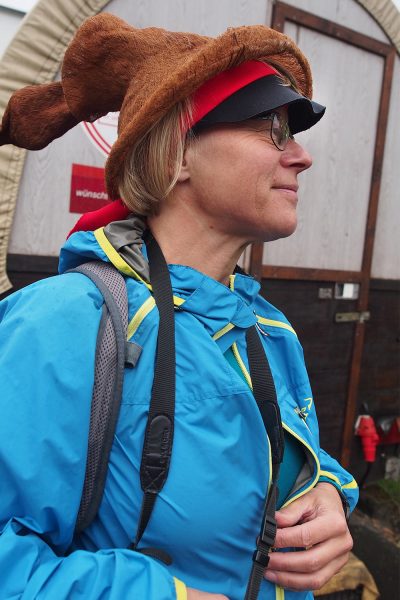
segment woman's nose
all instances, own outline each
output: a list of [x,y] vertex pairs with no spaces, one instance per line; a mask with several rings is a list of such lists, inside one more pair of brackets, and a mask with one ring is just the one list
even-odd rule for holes
[[285,149],[281,154],[281,163],[285,166],[295,166],[299,172],[303,171],[311,167],[312,163],[312,158],[309,152],[304,149],[302,145],[297,142],[293,139],[290,139]]

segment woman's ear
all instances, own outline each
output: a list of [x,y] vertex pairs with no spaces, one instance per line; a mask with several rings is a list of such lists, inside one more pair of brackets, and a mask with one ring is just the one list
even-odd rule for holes
[[185,148],[177,182],[178,183],[183,183],[187,182],[190,178],[190,146],[189,146]]

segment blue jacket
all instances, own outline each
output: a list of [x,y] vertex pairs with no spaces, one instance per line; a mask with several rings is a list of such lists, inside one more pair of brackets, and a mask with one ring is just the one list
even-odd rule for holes
[[[135,369],[126,369],[121,410],[113,444],[103,499],[96,519],[84,533],[72,540],[84,477],[96,342],[103,298],[89,279],[75,272],[43,280],[17,292],[0,302],[0,575],[0,599],[42,599],[185,600],[187,586],[226,595],[232,600],[243,599],[256,537],[259,530],[264,497],[270,478],[270,449],[264,426],[250,389],[222,355],[231,346],[249,384],[245,329],[257,322],[273,374],[285,430],[301,442],[308,459],[286,503],[309,491],[322,476],[335,484],[353,509],[358,495],[355,480],[319,447],[318,426],[312,394],[298,337],[282,313],[258,295],[259,285],[250,276],[232,275],[229,288],[193,269],[182,265],[169,265],[176,309],[176,409],[174,446],[168,480],[158,499],[141,545],[164,548],[173,558],[172,567],[127,549],[135,534],[142,499],[139,470],[155,357],[158,315],[145,275],[132,267],[132,263],[103,231],[73,234],[62,250],[60,268],[62,272],[92,258],[113,262],[126,276],[129,304],[129,338],[144,348]],[[311,593],[274,590],[273,585],[264,580],[259,599],[275,598],[299,600],[313,598]],[[64,556],[71,543],[75,551]]]

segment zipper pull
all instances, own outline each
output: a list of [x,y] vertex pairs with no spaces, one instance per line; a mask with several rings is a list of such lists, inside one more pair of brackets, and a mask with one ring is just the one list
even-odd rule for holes
[[295,412],[300,418],[309,431],[310,431],[309,427],[306,421],[306,415],[302,412],[300,408],[296,407],[294,410]]
[[304,415],[298,407],[297,407],[294,409],[296,414],[298,414],[298,415],[301,419],[305,420],[305,416]]

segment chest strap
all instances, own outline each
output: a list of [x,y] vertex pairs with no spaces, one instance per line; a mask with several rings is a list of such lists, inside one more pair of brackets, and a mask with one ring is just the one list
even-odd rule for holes
[[278,496],[278,489],[277,485],[280,466],[283,458],[284,448],[284,438],[280,412],[277,400],[276,392],[268,360],[258,333],[255,325],[247,331],[246,337],[248,357],[254,395],[271,445],[272,467],[271,487],[267,490],[260,532],[256,542],[256,546],[253,556],[253,562],[246,591],[245,600],[257,600],[265,570],[269,562],[269,555],[274,543],[276,535],[276,524],[275,515]]
[[143,492],[143,497],[138,527],[135,538],[130,548],[160,559],[167,564],[171,564],[171,560],[167,553],[158,549],[141,549],[137,548],[149,521],[158,495],[167,480],[172,451],[174,428],[175,396],[175,329],[173,295],[169,272],[165,259],[158,244],[148,231],[145,238],[150,270],[150,279],[154,297],[159,313],[159,325],[154,376],[148,417],[145,434],[140,471],[140,479]]

